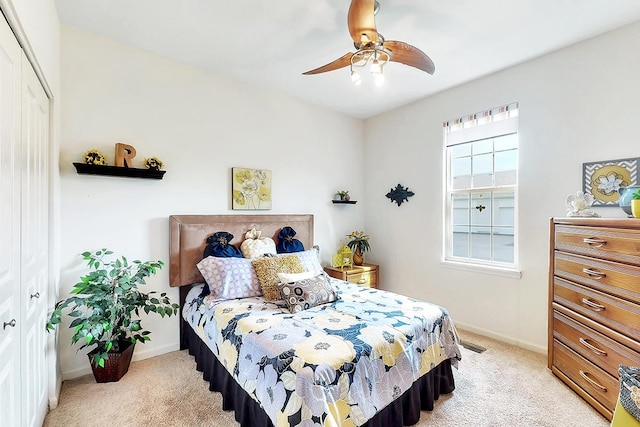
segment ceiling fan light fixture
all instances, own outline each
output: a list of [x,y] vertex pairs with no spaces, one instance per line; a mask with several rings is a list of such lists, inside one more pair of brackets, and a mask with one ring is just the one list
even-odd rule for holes
[[381,73],[373,75],[374,83],[376,87],[381,87],[384,85],[385,79],[384,75]]
[[357,72],[352,69],[351,72],[351,81],[355,86],[360,85],[362,81],[361,77]]
[[370,73],[374,76],[382,75],[382,67],[378,60],[379,59],[374,59],[372,62],[370,69]]

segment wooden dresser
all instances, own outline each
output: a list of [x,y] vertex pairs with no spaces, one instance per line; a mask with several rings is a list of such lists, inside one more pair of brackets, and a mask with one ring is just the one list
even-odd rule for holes
[[550,287],[548,361],[549,369],[610,421],[619,393],[618,368],[620,364],[640,366],[640,219],[570,218],[552,218],[550,226],[551,235],[549,283]]
[[363,286],[374,288],[378,288],[379,266],[377,265],[364,263],[362,266],[340,267],[325,267],[324,270],[329,276]]

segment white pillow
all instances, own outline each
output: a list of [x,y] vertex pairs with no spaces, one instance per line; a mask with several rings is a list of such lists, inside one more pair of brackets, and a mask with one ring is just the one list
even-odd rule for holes
[[278,277],[282,283],[290,283],[298,281],[311,278],[315,276],[315,273],[310,271],[306,271],[302,273],[277,273]]
[[267,237],[263,238],[260,237],[262,231],[259,231],[254,228],[245,233],[245,239],[242,243],[240,248],[244,258],[257,258],[265,255],[266,254],[277,254],[275,243],[273,239]]
[[316,275],[318,275],[324,272],[324,270],[319,261],[319,249],[314,246],[313,248],[304,251],[291,253],[287,254],[278,254],[281,255],[294,255],[298,256],[305,271],[312,272]]

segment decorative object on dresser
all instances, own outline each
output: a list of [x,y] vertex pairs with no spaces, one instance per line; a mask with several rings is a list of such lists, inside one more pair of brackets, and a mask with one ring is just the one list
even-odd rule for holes
[[618,202],[621,209],[626,213],[628,217],[633,217],[632,204],[632,200],[634,199],[634,195],[640,190],[640,185],[633,186],[623,187],[618,188],[618,192],[620,197]]
[[164,317],[178,313],[179,304],[172,304],[165,292],[160,294],[155,291],[144,293],[139,288],[147,278],[163,267],[163,261],[129,261],[124,256],[111,260],[112,251],[102,249],[94,252],[85,252],[81,255],[91,269],[74,287],[69,298],[57,302],[46,325],[47,329],[51,330],[61,323],[63,310],[69,311],[68,315],[73,319],[69,326],[73,331],[70,343],[75,344],[80,341],[82,345],[78,348],[94,347],[88,354],[90,362],[96,381],[100,383],[118,381],[128,370],[136,341],[143,343],[150,340],[150,331],[143,329],[138,315],[143,311],[148,314],[152,312]]
[[330,276],[334,278],[364,286],[374,288],[379,288],[379,266],[374,264],[364,264],[359,266],[337,267],[325,267],[324,270]]
[[640,188],[639,188],[632,194],[631,205],[631,211],[634,218],[640,218]]
[[395,202],[399,206],[406,201],[408,202],[408,198],[414,196],[414,192],[409,190],[408,187],[404,187],[400,184],[398,184],[395,189],[393,187],[385,196],[390,199],[391,202]]
[[599,217],[600,215],[590,209],[589,209],[595,200],[592,194],[586,194],[581,191],[577,191],[575,195],[571,195],[567,196],[566,200],[567,212],[567,216],[572,217]]
[[620,365],[636,365],[640,359],[640,221],[632,219],[586,218],[552,218],[550,222],[551,244],[550,243],[548,366],[557,376],[610,421],[618,398],[618,370]]

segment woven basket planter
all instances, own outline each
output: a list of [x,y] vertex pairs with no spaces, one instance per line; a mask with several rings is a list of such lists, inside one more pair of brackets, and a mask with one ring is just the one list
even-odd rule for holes
[[95,366],[91,360],[92,356],[95,352],[94,350],[88,354],[94,377],[97,383],[116,382],[120,380],[127,372],[129,368],[135,346],[135,344],[130,342],[123,346],[121,352],[109,352],[109,356],[105,363],[104,368]]

